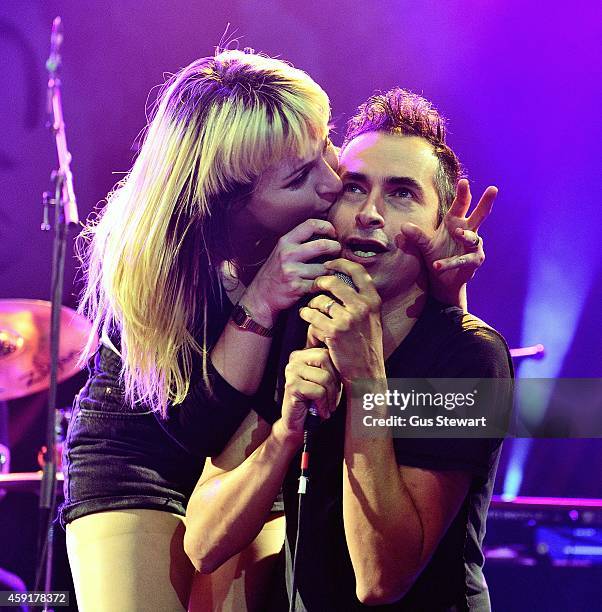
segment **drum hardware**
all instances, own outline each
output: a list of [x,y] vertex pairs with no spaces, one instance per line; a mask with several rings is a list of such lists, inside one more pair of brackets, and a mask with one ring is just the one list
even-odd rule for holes
[[[49,354],[51,315],[51,303],[47,301],[27,299],[0,299],[0,401],[19,398],[50,388],[50,358]],[[86,345],[92,326],[88,319],[63,305],[60,311],[60,322],[61,328],[58,367],[58,383],[66,380],[82,369],[78,363],[82,348]],[[91,348],[96,350],[97,340]]]
[[[34,472],[11,472],[4,474],[0,474],[0,490],[4,490],[7,492],[30,493],[39,494],[40,490],[40,484],[42,477],[42,470]],[[56,486],[59,493],[64,479],[62,472],[57,472]]]
[[[68,426],[72,414],[72,410],[70,407],[57,410],[55,424],[55,462],[57,466],[58,473],[62,473],[62,463],[63,447],[67,432]],[[44,444],[39,450],[37,456],[38,465],[43,471],[45,463],[45,457],[47,453],[47,448]]]
[[[5,445],[0,443],[0,476],[9,472],[10,470],[10,449]],[[0,503],[6,494],[6,491],[0,486]]]
[[3,474],[9,472],[10,466],[10,451],[8,447],[4,444],[0,444],[0,474]]

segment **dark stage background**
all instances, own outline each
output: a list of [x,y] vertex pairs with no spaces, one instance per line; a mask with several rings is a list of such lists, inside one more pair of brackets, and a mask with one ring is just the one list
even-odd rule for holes
[[[63,103],[81,218],[85,217],[133,162],[132,144],[145,122],[144,108],[151,88],[162,82],[164,73],[175,71],[195,58],[211,54],[226,30],[244,46],[284,58],[310,73],[330,94],[336,130],[333,140],[339,144],[345,121],[359,103],[375,90],[400,85],[426,95],[450,118],[451,144],[466,165],[475,195],[492,183],[501,189],[492,217],[482,229],[488,260],[469,287],[469,309],[502,332],[512,347],[543,342],[547,351],[545,360],[522,363],[518,374],[533,377],[598,377],[602,374],[601,331],[602,275],[600,239],[602,64],[602,6],[599,2],[467,1],[318,1],[276,0],[189,1],[106,0],[102,2],[5,0],[0,5],[0,72],[2,76],[0,156],[0,298],[48,298],[52,234],[40,232],[40,193],[49,187],[49,174],[56,164],[55,144],[45,126],[45,61],[48,55],[50,26],[55,14],[64,18]],[[599,440],[508,440],[495,492],[539,496],[602,497],[602,445]],[[33,470],[43,430],[44,394],[9,402],[13,471]],[[69,245],[64,304],[75,308],[74,263]],[[61,405],[69,404],[80,380],[61,385]]]

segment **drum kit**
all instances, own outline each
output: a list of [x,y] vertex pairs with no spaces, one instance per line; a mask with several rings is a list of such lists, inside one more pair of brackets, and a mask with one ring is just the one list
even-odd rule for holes
[[[46,301],[29,299],[0,299],[0,404],[48,389],[50,384],[50,333],[51,303]],[[58,367],[58,381],[63,382],[83,369],[78,358],[90,335],[92,325],[86,318],[63,305],[60,312],[61,328]],[[10,455],[8,446],[0,441],[0,490],[22,492],[38,492],[42,472],[9,473]],[[71,411],[69,407],[57,411],[57,426],[59,430],[57,456],[60,470],[60,442],[64,436]],[[38,456],[39,463],[44,453],[40,452]],[[62,481],[62,474],[58,472],[58,480]]]

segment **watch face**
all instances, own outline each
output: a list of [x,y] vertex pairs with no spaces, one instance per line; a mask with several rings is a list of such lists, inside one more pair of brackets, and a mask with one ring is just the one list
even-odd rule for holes
[[238,303],[234,308],[231,315],[232,320],[239,328],[250,331],[259,335],[269,337],[272,335],[272,331],[262,326],[253,320],[249,313]]
[[232,318],[235,323],[239,326],[243,327],[249,322],[250,318],[241,305],[237,304],[234,308],[232,314]]

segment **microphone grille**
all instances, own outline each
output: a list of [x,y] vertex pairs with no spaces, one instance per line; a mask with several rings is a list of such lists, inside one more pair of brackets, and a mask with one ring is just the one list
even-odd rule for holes
[[347,285],[355,290],[357,290],[357,288],[353,282],[352,278],[348,275],[342,272],[337,271],[334,275],[335,276],[343,281]]

